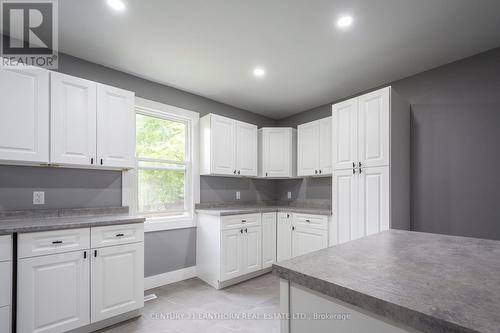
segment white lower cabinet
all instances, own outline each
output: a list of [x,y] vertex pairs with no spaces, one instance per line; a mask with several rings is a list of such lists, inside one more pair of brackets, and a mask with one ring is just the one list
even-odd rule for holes
[[11,321],[12,314],[11,313],[12,289],[12,235],[5,235],[0,237],[0,332],[10,333],[12,328]]
[[[17,333],[39,332],[48,333],[64,332],[84,326],[143,307],[144,252],[143,241],[126,244],[94,248],[90,248],[91,228],[75,229],[72,233],[80,235],[78,249],[73,251],[59,252],[59,248],[64,248],[64,243],[68,238],[61,238],[64,232],[56,231],[37,233],[19,234],[18,249],[31,247],[36,248],[41,234],[44,238],[57,237],[57,239],[46,244],[44,248],[49,254],[41,255],[34,253],[18,260],[17,297]],[[108,227],[92,228],[92,232],[99,234]]]
[[292,254],[292,217],[290,213],[278,213],[277,226],[277,261],[281,261],[286,260],[291,258]]
[[278,213],[278,232],[277,239],[278,261],[285,260],[312,252],[328,247],[329,227],[329,220],[327,216],[317,215],[311,215],[295,213]]
[[88,250],[29,258],[19,260],[18,269],[18,282],[17,329],[18,333],[31,332],[62,332],[90,324],[89,305],[90,285],[89,281],[90,273]]
[[96,322],[130,311],[143,307],[144,303],[143,267],[144,263],[144,247],[143,243],[135,243],[124,245],[107,247],[94,250],[91,261],[92,262],[91,283],[91,321]]
[[277,249],[277,212],[272,212],[270,213],[263,213],[262,216],[262,262],[263,268],[271,267],[276,261]]
[[11,332],[11,307],[9,306],[5,306],[0,308],[0,332]]
[[242,274],[243,270],[242,255],[243,245],[241,233],[241,229],[233,229],[231,230],[225,230],[221,232],[221,268],[220,281],[225,281],[237,277]]

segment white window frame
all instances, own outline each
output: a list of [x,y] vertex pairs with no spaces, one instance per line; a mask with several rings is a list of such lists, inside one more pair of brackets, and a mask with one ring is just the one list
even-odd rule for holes
[[[190,166],[186,168],[186,177],[189,177],[185,195],[185,200],[187,200],[190,207],[189,211],[185,214],[174,216],[169,216],[147,217],[144,226],[146,232],[150,232],[195,227],[196,225],[196,215],[194,209],[195,204],[200,202],[200,187],[199,164],[198,158],[199,154],[199,113],[137,97],[135,99],[135,107],[136,113],[167,119],[178,120],[187,123],[188,140],[187,159],[191,161]],[[122,178],[122,206],[129,206],[130,214],[138,214],[138,170],[137,166],[132,170],[124,171]]]

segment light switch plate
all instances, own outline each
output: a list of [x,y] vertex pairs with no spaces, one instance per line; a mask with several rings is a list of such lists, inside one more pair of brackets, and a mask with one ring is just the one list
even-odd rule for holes
[[33,204],[36,205],[41,205],[45,204],[45,200],[44,195],[46,193],[39,191],[34,191],[33,194]]
[[241,196],[240,191],[237,191],[236,194],[236,200],[240,200],[241,198]]
[[287,198],[290,199],[292,198],[292,193],[289,191],[287,194]]

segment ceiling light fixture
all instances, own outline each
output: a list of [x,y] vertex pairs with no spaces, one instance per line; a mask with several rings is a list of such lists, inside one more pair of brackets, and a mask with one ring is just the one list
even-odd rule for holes
[[123,11],[127,8],[122,0],[107,0],[107,2],[108,6],[117,11]]
[[340,28],[344,29],[352,25],[353,22],[353,18],[350,16],[341,16],[337,21],[337,26]]
[[264,69],[259,67],[258,67],[253,70],[253,75],[256,77],[261,77],[265,76],[265,72],[266,73]]

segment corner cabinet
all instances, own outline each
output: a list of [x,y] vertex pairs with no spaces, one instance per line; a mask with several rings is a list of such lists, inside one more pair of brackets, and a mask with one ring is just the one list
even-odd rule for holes
[[3,163],[36,164],[47,164],[49,160],[49,71],[39,68],[29,67],[21,69],[0,69],[0,159]]
[[387,87],[340,103],[332,106],[333,141],[333,173],[332,202],[334,223],[337,227],[336,242],[341,243],[393,228],[409,230],[410,224],[410,105],[402,100],[391,88]]
[[270,128],[266,127],[259,129],[259,138],[258,139],[259,145],[259,177],[274,178],[287,178],[296,176],[296,149],[297,137],[296,130],[291,128]]
[[200,119],[200,174],[205,175],[238,176],[257,176],[257,126],[214,114],[208,114]]
[[12,328],[11,320],[13,308],[11,307],[13,283],[12,285],[12,266],[13,268],[12,259],[12,235],[5,235],[0,237],[0,332],[10,333]]
[[[17,333],[40,332],[62,332],[87,326],[105,319],[132,311],[143,307],[143,280],[144,276],[143,239],[143,224],[102,227],[41,232],[21,234],[18,236],[17,295]],[[102,234],[108,235],[106,243],[91,243],[91,236]],[[137,237],[132,239],[127,236],[133,228]],[[124,245],[124,237],[128,242]]]
[[297,172],[298,176],[324,176],[331,175],[332,171],[332,117],[326,118],[299,125],[297,129]]

